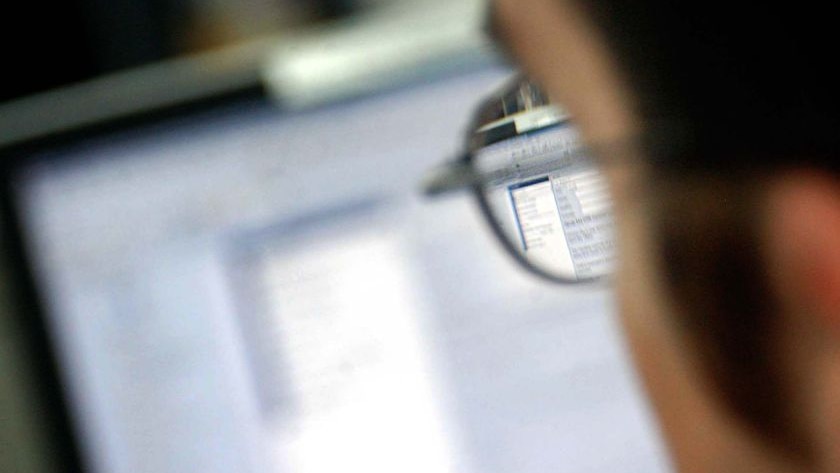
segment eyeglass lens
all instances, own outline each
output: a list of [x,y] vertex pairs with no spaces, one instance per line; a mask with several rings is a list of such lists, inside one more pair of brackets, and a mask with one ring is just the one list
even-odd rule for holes
[[[482,127],[475,133],[488,134],[501,127],[513,132],[508,137],[482,145],[473,151],[473,165],[478,173],[493,177],[479,185],[479,192],[492,223],[508,249],[531,269],[552,279],[570,282],[598,279],[612,274],[615,254],[612,202],[606,180],[594,161],[583,151],[579,135],[571,122],[559,108],[543,102],[535,106],[523,106],[509,116]],[[530,90],[525,85],[521,90],[530,97],[545,97]],[[499,98],[511,101],[507,93]]]

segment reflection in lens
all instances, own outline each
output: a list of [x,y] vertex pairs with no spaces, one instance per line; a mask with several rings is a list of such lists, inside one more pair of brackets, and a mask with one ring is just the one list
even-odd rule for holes
[[[483,185],[483,197],[494,221],[509,245],[532,267],[554,278],[571,281],[596,279],[611,274],[614,263],[614,243],[612,205],[607,185],[602,174],[580,149],[580,141],[576,132],[567,120],[530,131],[484,146],[474,154],[474,165],[479,172],[490,177]],[[526,120],[531,123],[539,119],[532,116]]]

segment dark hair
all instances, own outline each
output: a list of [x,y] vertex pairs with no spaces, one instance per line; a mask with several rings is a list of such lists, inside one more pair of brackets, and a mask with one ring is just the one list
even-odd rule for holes
[[837,48],[836,13],[830,3],[808,2],[797,4],[774,2],[763,3],[675,0],[588,0],[580,2],[600,25],[637,97],[647,137],[658,143],[664,142],[671,152],[653,153],[659,167],[682,169],[723,169],[785,165],[806,165],[839,170],[840,128],[840,74],[834,60]]
[[778,316],[757,233],[756,208],[761,192],[762,177],[781,168],[804,167],[840,172],[840,74],[834,62],[836,39],[835,14],[831,6],[809,2],[801,4],[768,3],[733,6],[733,2],[674,0],[585,0],[579,2],[600,27],[636,97],[652,171],[660,176],[659,199],[652,213],[659,244],[662,273],[671,298],[680,310],[680,323],[701,355],[705,372],[716,385],[724,404],[770,441],[803,458],[811,456],[792,410],[775,357]]

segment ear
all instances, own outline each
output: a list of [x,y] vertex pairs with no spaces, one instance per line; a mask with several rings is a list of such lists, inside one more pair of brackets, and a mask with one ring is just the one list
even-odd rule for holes
[[840,343],[840,179],[826,174],[811,172],[790,172],[772,183],[769,190],[766,227],[771,275],[781,299],[789,310],[803,315],[810,314],[817,317],[818,324],[834,333]]
[[789,383],[788,391],[798,406],[795,410],[810,438],[821,471],[840,471],[840,178],[820,173],[793,172],[774,180],[769,186],[764,228],[768,267],[775,292],[782,306],[780,343],[781,355],[779,366]]

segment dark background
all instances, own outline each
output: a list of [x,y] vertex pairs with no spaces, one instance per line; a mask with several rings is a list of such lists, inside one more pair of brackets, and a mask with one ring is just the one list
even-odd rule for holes
[[[192,0],[10,0],[0,15],[0,29],[4,78],[0,83],[0,102],[35,93],[110,72],[170,57],[211,49],[285,28],[295,28],[343,17],[361,8],[366,3],[358,0],[253,0],[249,2]],[[263,24],[238,29],[231,25],[236,22],[247,25],[249,18],[267,18]],[[242,13],[243,18],[232,18]]]

